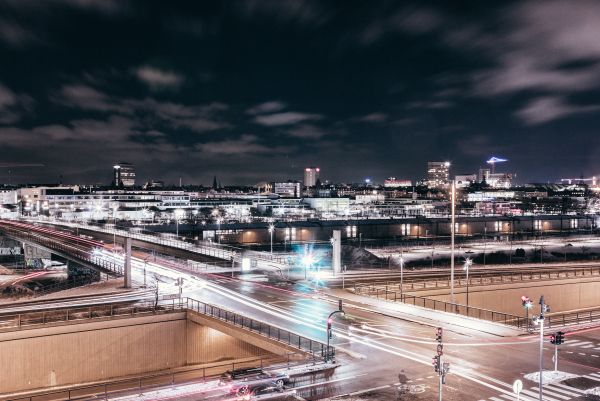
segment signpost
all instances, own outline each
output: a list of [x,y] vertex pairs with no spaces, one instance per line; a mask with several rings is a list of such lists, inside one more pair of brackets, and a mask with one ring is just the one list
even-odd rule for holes
[[519,401],[520,397],[520,394],[523,388],[523,384],[521,380],[516,380],[513,384],[513,391],[517,398],[517,401]]

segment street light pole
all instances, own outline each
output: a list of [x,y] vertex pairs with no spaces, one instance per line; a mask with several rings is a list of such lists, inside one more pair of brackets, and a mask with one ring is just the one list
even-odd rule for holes
[[463,269],[466,271],[466,299],[467,317],[469,314],[469,271],[472,264],[472,259],[466,257],[465,262]]
[[400,279],[401,303],[403,299],[403,271],[404,265],[403,252],[403,248],[401,248],[400,265]]
[[540,325],[539,358],[539,401],[543,401],[543,350],[544,328],[544,317],[545,313],[550,311],[550,307],[545,303],[544,296],[542,295],[539,302],[540,308],[540,316],[534,316],[534,322]]
[[273,243],[274,225],[272,224],[270,224],[268,228],[268,230],[270,234],[270,253],[273,254]]
[[326,362],[330,362],[330,340],[332,337],[332,328],[333,316],[338,313],[345,315],[345,313],[342,307],[342,301],[340,298],[339,302],[339,306],[338,310],[331,312],[328,317],[327,322],[327,327],[326,331],[327,339],[326,358]]
[[454,273],[455,263],[454,259],[455,255],[455,209],[456,193],[456,189],[455,180],[452,180],[451,195],[451,275],[450,279],[451,283],[451,298],[450,302],[455,304],[454,283]]
[[484,224],[486,224],[484,227],[484,244],[483,263],[485,269],[486,263],[486,259],[487,241],[487,223]]

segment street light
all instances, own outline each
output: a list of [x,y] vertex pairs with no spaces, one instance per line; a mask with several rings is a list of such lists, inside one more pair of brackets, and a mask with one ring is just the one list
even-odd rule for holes
[[470,257],[466,257],[464,263],[463,268],[466,272],[466,299],[467,315],[468,317],[469,303],[469,270],[473,263],[472,259]]
[[311,252],[307,252],[302,258],[301,262],[305,269],[305,281],[307,278],[307,272],[310,267],[311,269],[314,262],[314,257]]
[[217,234],[217,238],[219,245],[221,241],[220,234],[220,228],[222,220],[219,216],[216,221],[218,226]]
[[274,230],[275,228],[273,224],[270,224],[268,228],[268,232],[270,233],[270,253],[273,254],[273,238]]
[[550,307],[545,303],[544,296],[542,295],[539,302],[540,308],[540,315],[536,316],[533,316],[533,320],[534,324],[538,325],[538,323],[540,327],[539,360],[539,401],[543,401],[543,350],[544,334],[545,313],[550,311]]
[[177,238],[179,237],[179,233],[178,229],[179,219],[183,216],[184,212],[184,211],[180,209],[176,209],[174,213],[176,222],[176,234]]

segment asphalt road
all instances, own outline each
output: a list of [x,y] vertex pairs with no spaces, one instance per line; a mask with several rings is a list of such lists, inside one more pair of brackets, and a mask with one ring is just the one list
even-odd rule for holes
[[[336,314],[332,342],[337,348],[337,360],[342,363],[329,377],[310,378],[295,384],[299,396],[309,400],[345,395],[349,399],[397,399],[397,388],[404,384],[413,393],[399,399],[426,400],[438,400],[438,376],[433,370],[432,359],[436,351],[435,324],[429,325],[414,322],[409,319],[386,316],[371,307],[345,304],[345,317]],[[314,339],[325,341],[326,320],[329,313],[337,308],[337,300],[330,297],[317,286],[291,282],[285,279],[256,275],[236,276],[206,274],[194,279],[190,273],[182,273],[160,260],[145,264],[139,260],[133,264],[135,281],[140,282],[143,267],[158,281],[162,291],[172,292],[176,288],[173,284],[177,277],[184,277],[183,295],[218,305]],[[472,400],[511,400],[513,380],[522,379],[525,391],[520,400],[530,401],[537,398],[534,382],[523,379],[524,374],[535,372],[539,367],[538,338],[534,336],[503,338],[467,329],[453,328],[444,332],[444,362],[450,362],[450,371],[443,386],[445,400],[467,401]],[[578,398],[583,387],[600,386],[600,374],[597,381],[593,379],[600,371],[600,328],[569,333],[567,343],[561,346],[559,369],[575,375],[588,376],[587,381],[575,383],[581,388],[548,386],[548,395],[544,399],[550,401],[565,401]],[[545,369],[551,369],[553,349],[546,338]]]

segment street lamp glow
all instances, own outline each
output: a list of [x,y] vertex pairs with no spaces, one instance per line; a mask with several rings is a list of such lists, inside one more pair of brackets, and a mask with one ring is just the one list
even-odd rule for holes
[[268,231],[270,235],[270,253],[273,254],[273,235],[275,228],[276,227],[272,224],[271,223],[268,227]]

